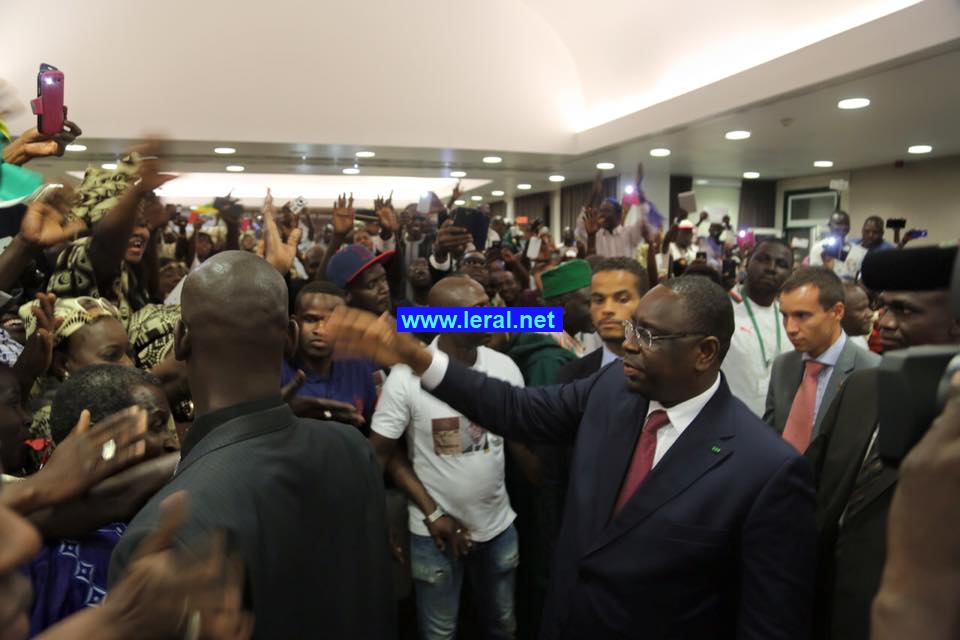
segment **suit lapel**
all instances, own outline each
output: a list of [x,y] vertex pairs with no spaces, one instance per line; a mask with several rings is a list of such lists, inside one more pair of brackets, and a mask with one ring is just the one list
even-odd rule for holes
[[775,426],[779,433],[783,433],[788,418],[796,395],[802,382],[805,364],[799,352],[794,351],[789,353],[788,359],[783,368],[785,374],[784,379],[776,391],[780,396],[778,405],[784,408],[783,412],[777,414]]
[[581,538],[585,543],[595,540],[608,522],[621,486],[632,458],[647,411],[648,401],[638,394],[624,390],[612,403],[617,409],[610,411],[607,423],[601,427],[601,435],[593,441],[592,454],[584,457],[585,471],[580,477],[587,479],[578,495],[580,506],[578,512],[582,514],[580,530]]
[[[607,523],[593,543],[586,547],[586,555],[601,549],[637,525],[666,503],[684,491],[711,469],[725,460],[733,451],[734,424],[730,415],[731,394],[724,379],[720,387],[709,402],[654,468],[617,516],[611,519],[616,496],[626,472],[626,465],[617,465],[618,474],[615,484],[609,476],[606,487],[617,484],[611,495],[604,494],[602,500],[597,500],[599,522]],[[616,470],[609,464],[608,475]]]
[[849,374],[855,369],[856,361],[855,345],[848,339],[843,348],[830,377],[814,423],[814,433],[819,434],[822,420],[832,402],[836,397],[840,386]]

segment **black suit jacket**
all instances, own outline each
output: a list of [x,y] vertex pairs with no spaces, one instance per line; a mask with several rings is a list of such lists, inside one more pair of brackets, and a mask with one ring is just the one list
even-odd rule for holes
[[255,638],[391,638],[395,636],[395,614],[384,505],[383,481],[371,447],[356,429],[335,423],[297,418],[285,404],[230,420],[208,432],[180,462],[176,475],[134,518],[113,554],[110,572],[111,585],[122,575],[137,545],[157,526],[160,502],[175,491],[186,490],[189,495],[189,517],[177,538],[177,545],[191,551],[201,534],[223,528],[245,563],[247,605],[255,613]]
[[610,365],[588,378],[570,384],[521,389],[451,362],[443,380],[432,393],[471,419],[509,438],[538,442],[576,443],[564,520],[554,560],[542,631],[542,638],[747,639],[808,639],[813,597],[815,530],[813,489],[808,462],[730,393],[725,381],[616,517],[612,517],[613,507],[633,453],[648,407],[647,399],[628,390],[622,366]]
[[821,433],[811,444],[806,454],[813,467],[817,489],[818,561],[815,637],[839,640],[867,640],[869,636],[870,608],[872,600],[878,591],[886,552],[887,519],[898,476],[896,469],[887,467],[871,485],[863,505],[856,511],[843,515],[872,437],[878,425],[878,370],[869,369],[851,374],[824,416]]

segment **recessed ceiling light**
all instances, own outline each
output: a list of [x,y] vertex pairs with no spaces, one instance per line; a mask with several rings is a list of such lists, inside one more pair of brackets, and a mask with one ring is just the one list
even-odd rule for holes
[[655,148],[650,150],[650,155],[654,157],[666,157],[670,155],[671,151],[666,148]]
[[516,188],[519,190],[528,190],[532,188],[533,187],[529,184],[525,183],[519,183],[521,184],[517,184]]
[[696,185],[707,185],[709,184],[709,180],[707,179],[697,179],[695,182]]
[[376,156],[375,152],[371,151],[359,151],[354,155],[358,158],[372,158]]
[[827,160],[818,160],[813,163],[813,167],[824,168],[828,168],[833,167],[834,162]]
[[489,164],[497,164],[502,162],[502,158],[498,156],[487,156],[482,158],[482,162]]
[[908,153],[913,154],[923,154],[931,152],[933,148],[929,145],[915,145],[908,147]]
[[101,163],[101,168],[108,170],[113,170],[117,169],[118,165],[115,163],[103,163],[102,165]]
[[503,196],[505,192],[502,190],[493,190],[492,192],[491,190],[491,195],[497,197]]
[[360,173],[360,172],[359,168],[355,167],[347,167],[342,170],[342,173],[346,175],[355,175]]
[[466,172],[457,170],[453,171],[452,171],[448,174],[452,177],[457,178],[462,178],[467,176]]
[[611,162],[600,162],[596,164],[596,169],[601,170],[611,170],[615,168],[615,164]]
[[551,182],[557,183],[562,182],[565,180],[565,176],[556,174],[558,175],[550,175],[547,179]]
[[748,179],[756,179],[760,177],[760,173],[753,171],[747,171],[742,174],[743,178]]
[[222,155],[228,155],[236,153],[236,149],[232,147],[214,147],[214,153]]
[[245,167],[241,165],[229,165],[225,167],[227,172],[243,172],[245,169]]
[[462,206],[466,204],[466,201],[461,199],[458,199],[454,201],[454,204],[458,206]]
[[471,195],[471,200],[478,202],[483,200],[483,197],[479,195],[473,195],[472,197]]
[[746,139],[751,137],[751,132],[744,130],[736,130],[732,131],[725,132],[725,138],[728,140],[741,140]]
[[839,101],[837,105],[839,109],[850,110],[865,108],[870,105],[871,101],[866,98],[847,98]]
[[65,150],[72,152],[79,152],[86,151],[87,149],[86,145],[75,143],[66,145]]

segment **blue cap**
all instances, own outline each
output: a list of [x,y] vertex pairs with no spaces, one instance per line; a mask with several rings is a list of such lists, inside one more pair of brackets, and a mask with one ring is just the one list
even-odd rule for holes
[[387,259],[396,252],[392,250],[383,252],[375,256],[364,246],[357,244],[351,244],[343,247],[330,259],[326,272],[326,278],[342,289],[344,289],[365,270],[375,264]]

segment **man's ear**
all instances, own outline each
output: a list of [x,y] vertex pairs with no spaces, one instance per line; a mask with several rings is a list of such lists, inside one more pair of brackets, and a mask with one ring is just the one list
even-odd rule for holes
[[181,318],[176,325],[174,336],[174,352],[176,360],[181,361],[187,361],[191,352],[191,341],[187,326]]
[[832,311],[836,316],[838,320],[842,321],[845,315],[845,307],[844,303],[839,302],[834,305]]
[[293,359],[297,352],[299,340],[299,327],[295,319],[291,317],[288,322],[287,331],[284,348],[284,358],[289,361]]
[[716,337],[710,336],[701,340],[695,364],[698,371],[707,371],[712,367],[714,363],[720,360],[720,342]]

